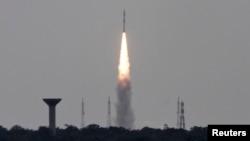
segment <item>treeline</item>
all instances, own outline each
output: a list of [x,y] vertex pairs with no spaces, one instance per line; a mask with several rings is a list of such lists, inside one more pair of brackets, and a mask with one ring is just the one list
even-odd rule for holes
[[122,128],[115,127],[105,128],[98,126],[100,125],[92,124],[84,128],[80,129],[74,126],[70,125],[66,125],[65,129],[56,128],[56,135],[53,134],[49,128],[40,126],[37,130],[25,129],[20,126],[16,125],[9,129],[9,130],[1,126],[0,127],[0,141],[206,141],[207,133],[207,127],[192,127],[190,131],[179,129],[172,128],[161,130],[163,129],[156,129],[145,127],[140,130],[129,130]]

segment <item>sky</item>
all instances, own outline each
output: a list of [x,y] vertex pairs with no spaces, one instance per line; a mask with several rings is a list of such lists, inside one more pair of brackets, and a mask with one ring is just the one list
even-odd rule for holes
[[206,126],[210,124],[250,124],[250,74],[250,46],[250,16],[250,1],[246,0],[187,0],[159,0],[155,1],[149,0],[107,0],[103,1],[99,0],[53,0],[34,1],[30,0],[0,0],[0,125],[9,128],[15,125],[19,125],[25,128],[36,129],[41,126],[48,126],[48,107],[41,99],[46,98],[62,98],[56,109],[57,127],[64,128],[68,124],[80,127],[81,123],[81,99],[84,98],[85,110],[85,125],[96,124],[106,128],[107,122],[107,106],[108,96],[111,97],[112,124],[114,125],[115,113],[119,52],[122,34],[123,9],[126,9],[126,29],[131,68],[132,104],[135,116],[135,125],[137,129],[145,127],[162,128],[165,123],[170,127],[176,127],[177,115],[177,97],[185,102],[185,116],[186,128],[189,129],[194,126]]

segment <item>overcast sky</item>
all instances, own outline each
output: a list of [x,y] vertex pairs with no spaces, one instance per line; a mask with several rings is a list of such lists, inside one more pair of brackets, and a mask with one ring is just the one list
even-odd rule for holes
[[57,106],[57,125],[63,129],[65,124],[71,124],[80,128],[81,120],[81,98],[84,97],[85,105],[85,125],[94,123],[105,127],[107,123],[107,98],[111,96],[112,106],[112,118],[114,124],[115,112],[117,77],[117,69],[122,30],[122,21],[123,9],[126,9],[126,28],[129,54],[131,63],[132,99],[132,106],[135,112],[136,128],[147,126],[157,128],[163,128],[163,124],[167,124],[171,127],[176,127],[177,109],[177,99],[179,95],[185,104],[185,117],[187,130],[194,126],[207,126],[207,124],[250,124],[250,118],[250,55],[250,7],[250,1],[246,0],[153,0],[104,0],[69,0],[43,0],[39,1],[27,0],[0,0],[0,125],[9,128],[17,124],[26,128],[36,129],[40,126],[48,126],[48,108],[41,98],[63,98]]

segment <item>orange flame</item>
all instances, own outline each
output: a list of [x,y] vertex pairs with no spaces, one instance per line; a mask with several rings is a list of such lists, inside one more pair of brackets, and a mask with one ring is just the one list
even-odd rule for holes
[[118,68],[119,74],[119,80],[130,79],[130,66],[128,54],[127,43],[126,38],[126,34],[124,31],[122,35],[122,40],[120,54],[119,64]]

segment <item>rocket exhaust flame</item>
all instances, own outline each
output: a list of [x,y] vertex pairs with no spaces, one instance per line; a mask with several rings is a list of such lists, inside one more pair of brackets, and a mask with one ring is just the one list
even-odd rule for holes
[[126,34],[124,31],[122,35],[122,40],[120,54],[119,64],[118,68],[119,74],[119,80],[130,79],[130,69],[129,71],[130,66],[128,54],[127,43],[126,38]]
[[117,114],[116,117],[116,122],[118,126],[123,127],[129,129],[133,129],[134,127],[134,116],[133,111],[131,105],[131,95],[132,95],[131,91],[130,72],[130,66],[128,53],[126,37],[126,33],[124,32],[123,31],[122,37],[122,41],[121,46],[119,63],[118,70],[118,82],[117,93],[118,101],[116,107]]

